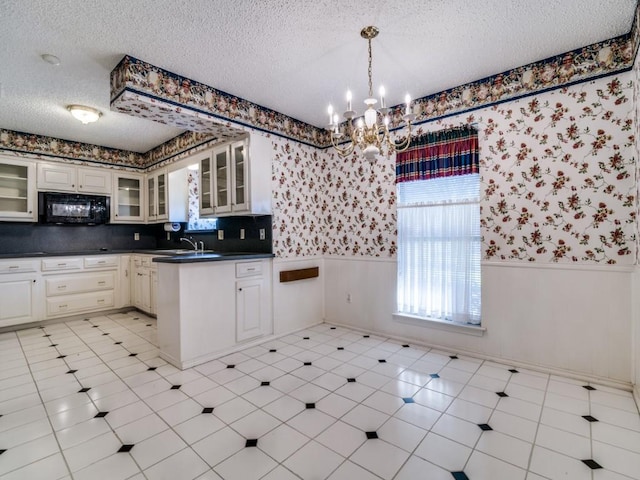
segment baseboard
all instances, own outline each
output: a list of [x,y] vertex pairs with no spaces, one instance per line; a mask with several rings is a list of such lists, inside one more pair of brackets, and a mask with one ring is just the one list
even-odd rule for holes
[[447,352],[464,355],[475,358],[494,362],[514,367],[518,367],[542,373],[562,376],[587,383],[594,383],[631,392],[633,391],[636,398],[636,404],[640,406],[640,390],[637,385],[635,390],[630,382],[620,381],[595,375],[586,374],[579,372],[524,362],[506,358],[493,356],[457,348],[455,350],[441,345],[418,341],[414,338],[391,335],[387,333],[374,330],[369,330],[338,322],[332,321],[325,321],[325,323],[332,325],[339,326],[364,333],[388,338],[399,342],[436,349]]

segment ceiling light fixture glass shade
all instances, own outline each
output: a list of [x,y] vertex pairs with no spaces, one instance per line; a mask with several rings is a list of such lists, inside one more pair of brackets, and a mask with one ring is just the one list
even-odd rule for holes
[[371,40],[377,36],[380,31],[374,26],[367,26],[361,30],[360,34],[368,43],[368,76],[369,98],[364,100],[366,107],[363,117],[354,120],[357,114],[352,108],[352,95],[350,91],[347,92],[347,109],[343,114],[345,121],[342,129],[338,114],[334,112],[333,107],[329,105],[328,110],[332,144],[341,158],[350,155],[358,148],[362,151],[364,158],[373,163],[382,152],[388,157],[394,152],[401,152],[408,148],[411,138],[411,123],[416,118],[411,109],[411,99],[409,95],[405,96],[406,109],[402,118],[406,124],[406,134],[403,140],[399,142],[393,141],[390,136],[389,125],[390,121],[389,116],[391,109],[385,106],[385,88],[380,86],[380,108],[376,109],[377,99],[373,98],[372,77],[372,53]]
[[92,123],[98,120],[102,114],[99,110],[87,106],[77,105],[69,105],[67,108],[72,115],[77,119],[84,124]]

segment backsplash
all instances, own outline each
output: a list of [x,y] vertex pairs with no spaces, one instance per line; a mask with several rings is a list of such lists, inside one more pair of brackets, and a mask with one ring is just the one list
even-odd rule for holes
[[[202,233],[184,233],[184,223],[180,232],[170,233],[169,240],[162,224],[142,225],[116,225],[112,224],[91,226],[65,225],[47,225],[13,222],[0,222],[0,254],[25,253],[33,252],[68,253],[89,251],[102,249],[115,250],[138,250],[162,248],[192,248],[185,242],[180,242],[179,238],[192,236],[196,241],[203,241],[208,249],[224,252],[245,252],[272,253],[271,215],[261,216],[225,217],[218,220],[218,229],[224,229],[224,240],[218,240],[217,231]],[[265,229],[265,239],[260,241],[259,234],[260,229]],[[245,240],[240,240],[240,228],[245,228]],[[139,233],[140,240],[134,240],[134,233]]]

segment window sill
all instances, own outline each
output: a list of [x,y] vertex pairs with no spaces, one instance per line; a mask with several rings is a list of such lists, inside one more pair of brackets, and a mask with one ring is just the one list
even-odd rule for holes
[[424,317],[413,316],[400,313],[394,313],[392,316],[395,321],[410,325],[436,329],[456,333],[460,333],[475,336],[483,336],[487,329],[483,327],[479,326],[460,324]]

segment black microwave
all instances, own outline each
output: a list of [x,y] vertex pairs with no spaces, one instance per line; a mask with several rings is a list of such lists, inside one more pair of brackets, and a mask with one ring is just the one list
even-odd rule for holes
[[52,224],[71,224],[94,225],[108,223],[110,218],[110,199],[106,196],[51,192],[39,192],[38,196],[39,218],[39,223]]

